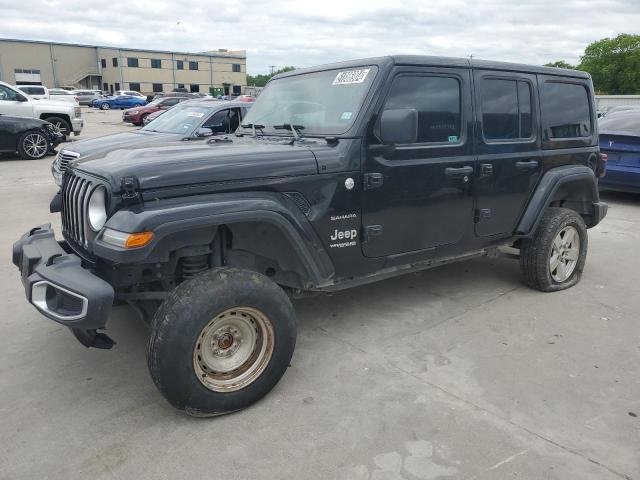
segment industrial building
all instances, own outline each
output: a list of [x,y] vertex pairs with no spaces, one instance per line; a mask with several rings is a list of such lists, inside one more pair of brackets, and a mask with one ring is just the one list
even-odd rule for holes
[[219,50],[193,53],[112,47],[0,38],[0,80],[13,84],[40,84],[50,87],[67,87],[97,89],[113,92],[117,90],[132,90],[148,93],[168,92],[176,88],[184,88],[188,91],[217,94],[239,94],[244,92],[246,85],[246,51]]

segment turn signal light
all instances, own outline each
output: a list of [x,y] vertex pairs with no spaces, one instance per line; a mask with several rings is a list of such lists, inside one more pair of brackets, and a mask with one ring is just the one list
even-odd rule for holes
[[134,233],[129,235],[125,241],[124,248],[137,248],[142,247],[148,244],[152,240],[154,235],[153,232],[141,232],[139,233]]

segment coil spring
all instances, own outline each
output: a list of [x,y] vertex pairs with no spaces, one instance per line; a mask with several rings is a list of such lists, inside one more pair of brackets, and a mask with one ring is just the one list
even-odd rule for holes
[[186,257],[182,258],[182,276],[185,278],[190,278],[198,274],[203,271],[207,270],[208,266],[208,255],[200,255],[196,256]]

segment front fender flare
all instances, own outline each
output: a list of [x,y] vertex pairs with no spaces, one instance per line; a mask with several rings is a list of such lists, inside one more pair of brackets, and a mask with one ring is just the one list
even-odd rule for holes
[[289,241],[292,248],[307,270],[308,280],[314,285],[322,285],[334,276],[334,266],[309,221],[292,200],[282,194],[270,192],[242,192],[204,195],[149,201],[142,206],[138,205],[120,210],[111,216],[104,227],[124,232],[131,233],[146,231],[154,231],[154,237],[150,244],[144,247],[130,250],[121,248],[105,243],[99,235],[94,246],[94,253],[97,257],[106,259],[116,263],[143,263],[166,260],[170,252],[163,251],[162,240],[170,235],[182,232],[188,237],[190,231],[203,227],[215,227],[219,225],[254,221],[271,223],[279,229]]

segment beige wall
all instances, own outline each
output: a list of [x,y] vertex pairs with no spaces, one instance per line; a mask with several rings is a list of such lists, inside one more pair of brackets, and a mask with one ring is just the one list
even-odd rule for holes
[[[222,87],[227,83],[231,92],[234,85],[242,86],[242,92],[246,86],[246,55],[244,51],[232,52],[219,52],[213,51],[206,54],[194,54],[155,52],[111,48],[0,40],[0,79],[9,83],[15,83],[15,69],[40,69],[42,83],[48,87],[78,84],[80,79],[89,74],[102,76],[99,88],[104,88],[104,84],[115,90],[117,83],[121,89],[130,89],[129,83],[140,83],[140,90],[144,93],[153,93],[153,84],[163,84],[163,91],[170,91],[182,83],[188,91],[191,84],[198,84],[201,92],[209,92],[209,87]],[[127,61],[129,57],[138,59],[138,68],[128,67]],[[151,68],[151,59],[161,59],[161,68]],[[198,70],[189,70],[189,61],[198,61]],[[177,60],[184,61],[184,70],[177,70]],[[233,64],[240,64],[240,72],[233,72]],[[113,67],[112,58],[118,58],[118,67]],[[105,59],[106,68],[101,66],[101,59]],[[92,83],[98,83],[97,77]]]

